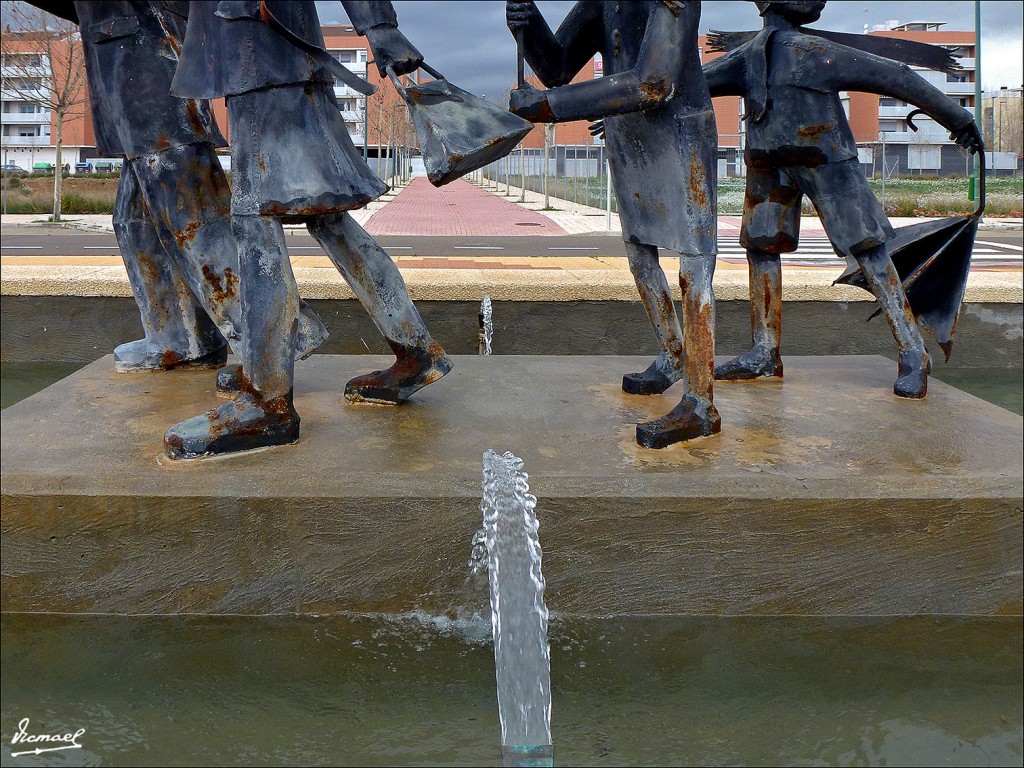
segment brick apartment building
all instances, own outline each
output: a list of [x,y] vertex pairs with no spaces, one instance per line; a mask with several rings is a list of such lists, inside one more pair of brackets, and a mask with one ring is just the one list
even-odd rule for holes
[[[967,167],[964,153],[948,140],[946,131],[927,118],[915,119],[919,132],[909,131],[906,118],[914,107],[896,100],[865,93],[842,94],[854,134],[862,148],[861,160],[870,174],[882,170],[882,145],[887,172],[953,175],[963,175]],[[32,34],[4,32],[4,37],[18,36],[17,53],[5,52],[2,68],[2,160],[29,169],[34,162],[53,162],[54,117],[48,111],[25,102],[9,84],[42,86],[48,61]],[[348,131],[357,147],[366,147],[368,157],[375,158],[389,153],[388,146],[415,146],[401,100],[390,86],[385,85],[369,100],[338,81],[334,88]],[[974,31],[943,31],[944,22],[918,21],[903,23],[892,21],[874,28],[869,34],[928,42],[952,49],[963,69],[962,73],[948,74],[919,69],[922,76],[969,110],[974,108],[975,66]],[[719,175],[743,175],[743,106],[739,97],[727,97],[714,100],[719,133]],[[562,173],[573,168],[588,169],[599,155],[601,142],[591,137],[586,122],[560,124],[554,128],[552,159]],[[375,84],[382,84],[375,67],[366,65],[371,56],[366,41],[346,25],[325,25],[323,31],[327,50],[341,63]],[[81,104],[64,126],[65,161],[72,164],[97,157],[87,102]],[[544,145],[543,129],[538,126],[523,142],[528,153],[537,153]],[[602,76],[602,63],[599,57],[589,63],[573,81],[577,82]],[[213,108],[223,131],[227,132],[226,110],[221,99]],[[1017,157],[997,157],[995,166],[1017,167]],[[707,38],[700,37],[703,60],[710,60],[721,54],[703,52]]]

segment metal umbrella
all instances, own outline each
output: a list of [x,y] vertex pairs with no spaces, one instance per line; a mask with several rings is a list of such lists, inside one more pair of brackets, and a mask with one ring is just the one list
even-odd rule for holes
[[[979,149],[977,162],[981,162],[977,206],[972,214],[916,224],[896,229],[896,236],[886,244],[913,312],[921,328],[933,334],[948,362],[960,309],[966,288],[976,233],[985,207],[985,152]],[[852,265],[835,282],[869,289],[860,268]],[[921,110],[916,110],[907,117],[908,125],[916,131],[911,118]],[[881,313],[878,309],[871,318]]]

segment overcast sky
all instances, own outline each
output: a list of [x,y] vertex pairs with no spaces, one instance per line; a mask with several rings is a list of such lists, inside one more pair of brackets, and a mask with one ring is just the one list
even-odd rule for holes
[[[515,83],[515,44],[504,22],[504,2],[500,0],[395,0],[401,29],[423,53],[429,63],[466,90],[492,99]],[[873,25],[896,19],[902,22],[919,20],[947,22],[945,30],[969,30],[974,28],[974,0],[952,0],[929,2],[831,0],[816,26],[844,32],[862,32],[865,24]],[[1018,87],[1024,82],[1022,38],[1022,18],[1024,3],[1016,0],[988,0],[982,3],[982,82],[984,88]],[[705,0],[702,5],[702,33],[710,28],[726,30],[757,29],[761,24],[754,4],[745,0]],[[567,0],[541,0],[537,5],[554,28],[575,3]],[[322,24],[346,22],[340,1],[317,0]]]

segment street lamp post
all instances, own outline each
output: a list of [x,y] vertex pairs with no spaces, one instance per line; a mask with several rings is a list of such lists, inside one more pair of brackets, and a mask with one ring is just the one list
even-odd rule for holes
[[[975,121],[979,131],[983,133],[981,77],[982,72],[981,59],[981,0],[975,0],[975,100],[974,107]],[[980,181],[980,174],[985,170],[979,168],[979,160],[982,155],[976,154],[974,158],[974,172],[971,179],[969,199],[975,201]]]

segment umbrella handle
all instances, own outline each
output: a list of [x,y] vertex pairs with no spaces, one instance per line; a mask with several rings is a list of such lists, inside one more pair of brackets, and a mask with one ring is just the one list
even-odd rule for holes
[[[970,215],[974,218],[980,219],[984,211],[986,203],[986,193],[985,189],[986,171],[986,157],[984,149],[982,148],[978,150],[978,156],[976,161],[981,163],[978,175],[978,203],[975,211]],[[908,114],[905,119],[908,125],[912,131],[917,132],[919,128],[913,123],[913,118],[919,114],[927,114],[921,109],[915,109]]]
[[405,88],[401,83],[392,66],[388,65],[386,68],[386,72],[396,90],[402,98],[402,99],[407,101],[407,93]]
[[517,88],[521,89],[527,87],[525,76],[524,36],[524,28],[518,28],[515,32],[515,37],[517,49]]

